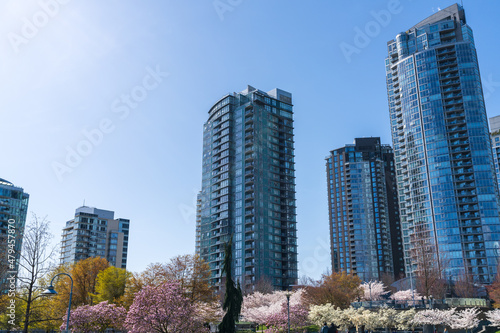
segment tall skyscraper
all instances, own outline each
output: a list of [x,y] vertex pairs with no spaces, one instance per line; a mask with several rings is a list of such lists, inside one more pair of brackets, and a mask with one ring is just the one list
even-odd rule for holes
[[398,207],[393,150],[389,145],[382,145],[379,138],[356,138],[353,144],[333,150],[326,160],[327,178],[329,201],[330,236],[333,271],[338,272],[343,271],[354,274],[364,281],[381,280],[385,274],[390,277],[399,278],[404,275],[401,234]]
[[[7,272],[12,271],[18,272],[19,263],[28,206],[29,198],[29,194],[25,193],[23,189],[14,185],[10,182],[0,178],[0,253],[1,257],[0,268],[0,293],[7,293]],[[13,248],[14,253],[8,253]]]
[[499,198],[478,63],[472,30],[466,22],[465,12],[461,6],[454,4],[438,12],[398,35],[388,43],[388,56],[386,60],[386,76],[392,135],[395,157],[406,270],[411,274],[419,270],[418,257],[419,247],[432,252],[443,277],[451,278],[467,271],[478,283],[490,283],[494,279],[499,253]]
[[200,253],[201,245],[201,198],[201,193],[200,191],[197,195],[196,206],[196,225],[195,246],[195,253],[199,254]]
[[490,117],[490,132],[492,144],[494,162],[497,179],[498,185],[500,190],[500,116]]
[[101,257],[107,259],[110,264],[119,268],[126,268],[129,234],[129,230],[130,220],[121,218],[114,219],[114,212],[106,210],[99,209],[92,207],[83,206],[76,209],[75,215],[74,219],[66,222],[66,226],[63,230],[61,246],[61,255],[60,260],[61,264],[67,263],[71,263],[91,257]]
[[275,289],[285,289],[297,283],[297,250],[293,126],[292,97],[290,93],[277,89],[266,93],[249,86],[244,91],[224,96],[211,107],[208,113],[208,121],[204,124],[202,189],[200,197],[201,203],[201,215],[199,233],[200,244],[199,253],[202,258],[209,263],[212,275],[211,283],[217,287],[221,285],[224,244],[233,238],[233,265],[235,278],[239,280],[243,288],[248,291],[252,290],[257,282],[263,279],[272,283]]

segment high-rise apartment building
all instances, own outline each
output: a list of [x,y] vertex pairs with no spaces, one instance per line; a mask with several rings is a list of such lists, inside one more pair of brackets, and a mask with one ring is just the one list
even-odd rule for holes
[[[463,8],[456,4],[439,11],[388,42],[388,56],[386,60],[386,76],[392,135],[395,158],[406,271],[411,274],[420,270],[419,255],[424,251],[434,259],[445,278],[452,278],[466,272],[477,282],[490,284],[495,276],[500,244],[499,199],[479,69],[472,29],[467,23]],[[426,260],[422,265],[435,261]]]
[[201,245],[201,193],[200,191],[197,195],[196,204],[196,224],[195,245],[195,253],[199,254],[200,253]]
[[[29,199],[29,194],[25,193],[23,189],[14,185],[10,182],[0,178],[0,254],[2,258],[0,264],[0,294],[7,291],[6,282],[7,272],[18,271],[24,231],[26,220],[27,211]],[[9,250],[14,250],[14,253],[9,253]]]
[[66,222],[66,226],[63,230],[61,246],[61,255],[60,260],[61,264],[68,263],[73,263],[91,257],[101,257],[107,259],[110,264],[116,267],[122,268],[126,268],[130,220],[121,218],[115,219],[113,211],[99,209],[92,207],[83,206],[76,209],[75,215],[74,219]]
[[500,116],[490,117],[490,132],[492,144],[494,162],[497,179],[498,185],[500,190]]
[[332,262],[332,269],[336,272],[343,271],[354,274],[364,281],[380,280],[385,276],[397,278],[403,277],[404,271],[403,254],[397,196],[394,160],[392,148],[388,145],[382,145],[379,138],[356,138],[353,144],[333,150],[326,160],[327,178],[329,201],[330,235]]
[[200,242],[199,255],[210,264],[213,285],[220,287],[225,243],[233,239],[233,260],[234,276],[248,292],[262,279],[270,282],[277,289],[286,289],[297,283],[297,250],[293,126],[292,95],[278,88],[266,93],[249,86],[245,91],[224,96],[211,107],[208,113],[208,120],[204,125],[203,148],[203,166],[199,238]]

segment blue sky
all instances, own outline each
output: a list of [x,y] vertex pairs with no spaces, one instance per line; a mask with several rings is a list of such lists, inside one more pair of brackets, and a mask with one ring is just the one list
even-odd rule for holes
[[[439,9],[451,5],[455,1],[405,0],[299,1],[283,0],[150,1],[5,0],[0,3],[0,44],[3,59],[0,65],[2,148],[0,176],[25,189],[31,195],[29,210],[50,220],[55,242],[59,242],[62,228],[82,204],[116,211],[116,216],[131,219],[128,270],[141,272],[150,262],[167,262],[172,256],[194,252],[195,215],[195,196],[201,185],[202,129],[209,107],[224,94],[242,90],[249,84],[265,91],[279,88],[293,93],[295,120],[298,231],[299,241],[299,274],[317,278],[329,268],[328,216],[324,157],[331,150],[352,142],[355,137],[380,136],[385,144],[391,142],[385,83],[386,42]],[[500,87],[499,36],[493,28],[500,11],[500,2],[492,0],[465,0],[464,4],[468,21],[474,31],[489,118],[500,114]],[[357,49],[347,57],[342,48]],[[362,30],[367,37],[356,37]]]

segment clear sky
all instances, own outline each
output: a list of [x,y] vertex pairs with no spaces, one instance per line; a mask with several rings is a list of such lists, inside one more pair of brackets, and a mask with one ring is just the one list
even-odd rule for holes
[[[195,196],[201,185],[202,127],[210,107],[225,94],[243,90],[249,84],[265,91],[279,88],[293,93],[295,129],[299,274],[317,278],[330,267],[325,157],[331,150],[352,142],[355,137],[380,136],[384,143],[391,143],[385,81],[386,42],[438,10],[454,3],[448,0],[352,0],[348,1],[232,0],[99,1],[95,0],[2,0],[0,4],[0,47],[2,51],[0,66],[0,120],[2,140],[0,176],[25,189],[30,195],[29,210],[50,220],[55,242],[59,242],[64,223],[73,217],[75,209],[83,204],[115,211],[115,216],[131,219],[128,267],[130,271],[141,271],[151,262],[167,262],[172,256],[194,252],[195,216]],[[496,0],[464,0],[466,16],[474,31],[489,118],[500,114],[500,76],[498,20],[500,2]]]

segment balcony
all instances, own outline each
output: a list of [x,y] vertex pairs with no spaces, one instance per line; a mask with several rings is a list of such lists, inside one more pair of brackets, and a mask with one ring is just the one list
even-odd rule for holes
[[437,52],[438,55],[442,55],[454,52],[455,51],[454,48],[441,48],[443,49],[438,49]]
[[245,186],[245,192],[254,191],[255,189],[254,185],[249,185],[251,186]]
[[255,154],[251,153],[250,154],[246,154],[245,157],[245,162],[250,161],[251,161],[255,158]]

